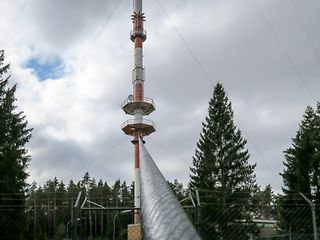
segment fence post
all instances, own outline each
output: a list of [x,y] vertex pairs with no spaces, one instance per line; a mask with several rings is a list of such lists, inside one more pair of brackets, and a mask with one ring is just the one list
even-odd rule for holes
[[304,194],[300,193],[301,196],[307,201],[311,208],[312,214],[313,230],[314,240],[318,240],[317,231],[316,221],[315,208],[315,204],[310,201]]
[[199,192],[197,188],[196,191],[196,228],[198,233],[200,237],[202,237],[201,220],[202,216],[201,215],[201,206]]
[[77,240],[79,239],[78,232],[79,223],[80,217],[80,199],[82,191],[81,193],[81,190],[78,194],[78,196],[76,202],[74,206],[73,216],[72,223],[72,240]]
[[290,226],[289,231],[289,240],[292,240],[291,228],[291,224]]
[[36,238],[36,228],[37,224],[36,226],[37,222],[36,224],[37,219],[37,215],[36,208],[37,208],[36,203],[36,191],[34,191],[33,194],[34,200],[33,198],[34,202],[34,220],[33,233],[33,237]]

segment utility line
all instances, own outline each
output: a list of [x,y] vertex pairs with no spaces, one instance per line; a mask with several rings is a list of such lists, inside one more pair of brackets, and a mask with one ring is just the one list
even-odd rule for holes
[[150,140],[166,151],[174,156],[178,159],[182,160],[185,164],[186,162],[186,165],[190,167],[190,163],[188,161],[181,157],[177,154],[171,150],[165,147],[158,142],[151,138],[149,138]]
[[0,49],[2,48],[7,39],[15,25],[23,10],[27,4],[29,0],[25,0],[21,7],[20,8],[18,12],[10,26],[6,32],[0,44]]
[[61,181],[64,181],[72,176],[78,172],[86,168],[91,165],[95,162],[102,159],[106,154],[111,152],[121,145],[122,144],[128,140],[126,139],[125,139],[112,146],[103,152],[87,163],[83,165],[76,170],[71,173],[62,179]]
[[255,0],[252,0],[254,6],[261,16],[263,20],[269,29],[272,35],[276,41],[279,47],[282,51],[289,63],[292,68],[297,75],[299,80],[300,80],[306,91],[310,96],[312,99],[312,100],[316,102],[316,100],[307,84],[302,75],[290,56],[288,52],[284,47],[278,36],[276,34],[274,29],[271,24],[266,17],[266,16]]
[[310,43],[312,48],[313,48],[313,50],[319,61],[320,61],[320,55],[318,51],[314,45],[312,38],[310,34],[307,29],[306,25],[305,25],[299,12],[294,2],[294,0],[291,0],[292,7],[294,10],[296,16],[304,32]]
[[[165,9],[164,9],[159,0],[156,0],[161,9],[165,15],[167,17],[174,28],[181,41],[183,42],[185,46],[188,50],[203,73],[208,81],[213,85],[213,81],[210,78],[205,69],[201,64],[200,62],[196,57],[194,53],[191,48],[184,39],[183,37],[178,30],[174,23]],[[257,146],[247,132],[245,132],[243,128],[241,128],[243,132],[247,135],[248,140],[252,143],[252,145],[255,149],[261,159],[263,160],[277,180],[280,184],[281,186],[281,183],[271,167],[267,162],[260,151]],[[240,122],[236,120],[236,121],[239,127],[240,126]]]
[[237,120],[235,120],[237,124],[240,127],[237,129],[241,129],[244,134],[245,134],[248,140],[249,140],[256,151],[258,155],[263,161],[269,169],[277,181],[280,185],[281,186],[282,184],[280,180],[279,181],[279,176],[276,174],[275,173],[272,168],[268,163],[264,157],[260,150],[252,139],[249,135],[244,129],[243,127],[242,129],[240,122]]
[[[82,65],[86,62],[85,60],[89,53],[92,49],[103,32],[105,28],[111,19],[121,2],[121,0],[118,0],[111,12],[106,19],[95,37],[89,47],[88,47],[78,63],[76,69],[81,69]],[[49,109],[46,113],[42,120],[35,129],[33,135],[33,136],[32,140],[36,134],[37,136],[38,131],[46,124],[47,124],[49,117],[53,111],[55,106],[63,93],[63,91],[60,91],[60,92],[53,102]],[[70,81],[76,77],[79,72],[80,71],[75,71],[70,78],[66,79]]]
[[192,49],[179,31],[173,21],[170,17],[166,10],[164,9],[159,0],[156,0],[160,8],[168,19],[169,21],[172,25],[176,33],[188,51],[204,75],[206,79],[213,88],[214,84],[209,75],[203,66],[200,61],[196,56]]

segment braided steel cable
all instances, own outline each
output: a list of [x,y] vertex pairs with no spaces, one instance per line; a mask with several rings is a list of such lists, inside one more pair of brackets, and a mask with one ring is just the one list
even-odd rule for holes
[[141,201],[142,223],[142,230],[144,239],[149,240],[178,240],[182,239],[187,240],[201,240],[195,229],[170,188],[165,179],[151,157],[141,140],[139,140],[141,159]]

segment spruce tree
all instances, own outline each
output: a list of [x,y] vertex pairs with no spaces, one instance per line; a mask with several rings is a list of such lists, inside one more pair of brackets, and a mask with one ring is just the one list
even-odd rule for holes
[[312,157],[312,172],[311,183],[313,188],[313,192],[315,196],[315,200],[317,204],[320,204],[320,102],[318,102],[317,105],[317,110],[316,108],[313,124],[312,138],[314,146],[314,153]]
[[[202,124],[202,129],[193,160],[193,166],[190,168],[191,172],[190,189],[199,189],[201,198],[201,203],[204,207],[202,213],[202,227],[208,238],[209,239],[248,239],[250,234],[256,230],[251,221],[252,216],[249,204],[253,193],[257,187],[255,181],[254,169],[255,165],[248,164],[249,154],[247,149],[245,149],[246,140],[242,137],[241,132],[234,124],[232,107],[223,87],[219,82],[214,89],[212,98],[209,102],[208,114],[205,120]],[[242,224],[245,220],[246,224]]]
[[[307,107],[295,137],[292,140],[292,146],[285,150],[284,172],[280,174],[283,179],[284,185],[283,189],[284,195],[280,200],[281,206],[280,210],[281,224],[281,228],[286,231],[290,229],[293,232],[312,232],[312,227],[310,207],[304,199],[299,195],[302,193],[316,204],[319,204],[319,194],[320,188],[319,175],[320,171],[319,166],[319,141],[320,115],[319,102],[316,113],[313,108],[309,106]],[[299,214],[299,218],[295,217]]]
[[177,180],[179,179],[174,179],[174,181],[173,182],[167,181],[169,185],[176,197],[177,197],[178,201],[184,200],[187,196],[187,191],[184,187],[182,183]]
[[15,97],[16,85],[9,86],[9,76],[4,77],[9,69],[9,64],[4,64],[4,53],[3,49],[0,53],[0,216],[0,236],[4,239],[24,239],[24,232],[26,227],[25,208],[25,204],[26,198],[25,194],[27,185],[26,180],[28,174],[26,170],[30,157],[25,146],[30,139],[32,130],[27,128],[27,122],[24,113],[17,111],[15,103]]
[[263,189],[264,190],[259,190],[254,196],[253,205],[255,208],[255,215],[254,213],[255,218],[259,219],[263,219],[267,220],[276,219],[276,215],[275,202],[276,199],[273,191],[270,184]]

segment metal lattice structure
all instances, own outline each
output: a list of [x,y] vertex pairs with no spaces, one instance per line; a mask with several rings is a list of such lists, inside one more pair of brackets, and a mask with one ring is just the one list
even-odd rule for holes
[[151,240],[201,240],[191,222],[179,203],[168,184],[140,139],[139,147],[140,145],[141,161],[141,200],[142,222],[142,230],[144,239]]

